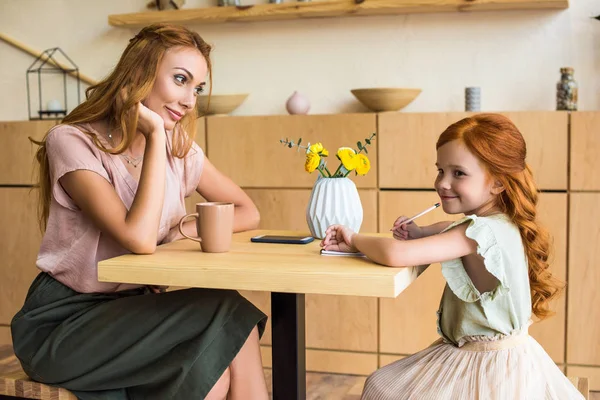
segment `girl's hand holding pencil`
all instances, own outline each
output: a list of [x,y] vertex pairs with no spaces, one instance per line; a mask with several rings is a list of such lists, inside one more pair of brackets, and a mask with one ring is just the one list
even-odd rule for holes
[[398,240],[409,240],[418,239],[423,237],[423,230],[416,223],[412,222],[417,218],[435,209],[440,206],[440,203],[437,203],[425,210],[410,218],[404,216],[400,216],[394,223],[393,227],[389,230],[393,232],[393,237]]
[[398,240],[409,240],[418,239],[423,237],[422,232],[422,228],[412,221],[405,223],[410,218],[406,216],[400,216],[394,223],[393,227],[389,230],[393,232],[393,237]]

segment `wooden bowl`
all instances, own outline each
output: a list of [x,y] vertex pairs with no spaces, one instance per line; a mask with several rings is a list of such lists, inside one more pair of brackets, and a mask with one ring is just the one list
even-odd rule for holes
[[245,93],[246,94],[212,94],[210,97],[210,104],[207,111],[208,99],[209,95],[198,96],[197,103],[197,111],[199,116],[210,115],[229,114],[242,104],[249,94]]
[[371,110],[376,112],[387,111],[397,111],[405,107],[417,97],[421,93],[421,89],[407,88],[362,88],[360,89],[352,89],[351,92],[362,104]]

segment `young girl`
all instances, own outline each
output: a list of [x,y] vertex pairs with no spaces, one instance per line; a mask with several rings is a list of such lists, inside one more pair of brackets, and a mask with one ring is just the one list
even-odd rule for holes
[[527,331],[532,313],[539,318],[550,316],[549,303],[560,291],[562,285],[553,278],[548,268],[549,242],[548,234],[538,225],[536,214],[538,195],[526,157],[526,147],[523,137],[513,123],[504,116],[493,114],[483,114],[464,119],[450,126],[441,134],[436,145],[438,174],[434,185],[447,214],[465,214],[464,218],[454,223],[444,222],[420,228],[415,223],[403,224],[404,216],[394,223],[394,239],[370,237],[354,233],[345,226],[330,226],[321,245],[327,250],[360,251],[377,263],[393,267],[420,265],[441,262],[443,275],[447,281],[438,313],[438,331],[441,338],[428,348],[376,371],[366,381],[362,396],[363,400],[404,399],[493,399],[497,400],[518,399],[584,399]]
[[[235,291],[194,289],[164,292],[155,287],[99,282],[97,276],[97,262],[127,253],[149,254],[159,245],[179,238],[178,221],[186,213],[184,199],[196,192],[209,201],[224,201],[235,203],[234,231],[255,229],[260,218],[255,205],[239,187],[215,168],[194,141],[197,97],[211,73],[210,46],[195,32],[179,26],[153,25],[141,30],[129,43],[113,72],[105,79],[87,90],[87,99],[46,135],[37,153],[40,169],[41,224],[46,228],[36,265],[42,271],[32,284],[23,307],[14,317],[11,324],[14,350],[26,373],[35,380],[71,390],[81,400],[172,399],[268,399],[259,349],[259,335],[263,333],[266,316]],[[184,227],[194,235],[195,227],[193,220]]]

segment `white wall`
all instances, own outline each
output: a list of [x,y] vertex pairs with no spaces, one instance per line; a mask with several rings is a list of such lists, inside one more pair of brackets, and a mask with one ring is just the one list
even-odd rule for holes
[[[214,93],[248,92],[250,96],[234,115],[261,115],[286,113],[284,105],[288,96],[296,89],[304,93],[311,99],[313,114],[366,111],[348,91],[353,88],[391,86],[423,88],[423,93],[404,111],[460,111],[464,109],[464,86],[482,87],[482,109],[486,111],[519,110],[553,110],[555,106],[555,86],[561,66],[573,66],[579,86],[579,110],[596,110],[600,108],[600,22],[590,17],[600,14],[600,0],[572,0],[568,10],[516,11],[430,14],[222,24],[192,27],[214,46]],[[104,77],[116,63],[128,40],[137,30],[110,27],[107,22],[108,14],[143,11],[147,0],[0,0],[0,32],[39,50],[60,46],[78,65],[81,72],[96,79]],[[0,40],[0,120],[28,119],[25,72],[34,59]],[[187,0],[186,8],[210,5],[210,0]]]

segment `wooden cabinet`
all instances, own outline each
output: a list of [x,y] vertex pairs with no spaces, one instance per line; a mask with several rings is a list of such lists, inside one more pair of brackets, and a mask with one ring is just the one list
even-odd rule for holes
[[[473,114],[465,113],[417,113],[413,114],[393,113],[384,113],[379,115],[378,123],[379,131],[379,184],[380,188],[431,189],[436,175],[436,143],[439,136],[449,125]],[[528,150],[527,161],[533,170],[536,181],[539,187],[546,190],[567,190],[568,114],[558,112],[508,112],[503,114],[512,120],[519,129],[526,141]]]
[[[540,195],[538,209],[540,222],[550,233],[552,241],[552,250],[550,258],[550,267],[553,274],[559,279],[565,282],[567,278],[566,268],[567,262],[567,193],[542,193]],[[566,302],[567,294],[565,289],[559,298],[555,300],[551,306],[557,314],[547,319],[533,324],[530,329],[530,334],[537,340],[557,364],[565,363],[565,346]]]
[[592,365],[600,366],[600,320],[597,313],[600,308],[600,269],[598,265],[600,258],[600,231],[599,227],[600,219],[600,193],[570,193],[569,241],[568,312],[567,335],[568,339],[567,348],[567,363],[571,364]]
[[[377,136],[369,150],[372,169],[365,177],[350,176],[358,187],[364,211],[362,232],[388,232],[394,221],[400,215],[413,215],[440,200],[432,189],[436,173],[435,141],[448,125],[472,114],[459,113],[398,113],[292,116],[211,117],[198,119],[196,140],[216,167],[244,188],[261,212],[260,228],[308,231],[304,213],[317,175],[304,172],[304,153],[284,147],[278,140],[286,137],[295,141],[301,136],[304,144],[322,142],[330,152],[329,163],[337,167],[336,149],[341,146],[352,146],[377,131]],[[553,305],[557,315],[530,327],[530,332],[557,363],[565,365],[569,375],[600,377],[600,326],[594,313],[600,306],[600,274],[595,262],[600,256],[597,244],[599,240],[600,166],[597,155],[600,151],[600,112],[506,112],[526,138],[529,161],[540,189],[539,219],[553,236],[552,270],[558,278],[569,281],[566,291]],[[422,349],[437,339],[436,314],[445,283],[438,264],[432,266],[396,299],[306,295],[307,365],[309,370],[367,375],[378,367]],[[6,261],[0,269],[0,344],[10,340],[9,320],[22,304],[26,292],[37,271],[35,261],[41,239],[37,224],[35,190],[31,193],[34,146],[30,145],[27,135],[40,139],[53,121],[23,122],[0,122],[0,238],[0,257]],[[268,315],[270,310],[270,294],[262,292],[241,292]],[[439,209],[420,218],[417,223],[426,225],[443,219],[454,220],[460,216],[447,215]],[[270,322],[261,341],[265,365],[270,365]],[[194,204],[205,200],[196,194],[185,201],[188,212],[193,212]],[[592,380],[590,387],[600,389]]]
[[39,141],[44,137],[47,132],[55,123],[54,121],[2,121],[0,124],[0,156],[0,185],[31,185],[37,182],[37,164],[34,160],[34,156],[38,146],[30,141],[29,137]]
[[[583,366],[569,365],[566,369],[566,375],[570,377],[587,377],[589,381],[589,391],[600,391],[600,367],[587,367]],[[590,397],[591,399],[594,397]]]
[[[319,172],[306,173],[304,169],[305,153],[295,148],[286,148],[279,140],[287,138],[296,142],[302,137],[302,144],[321,142],[329,152],[328,165],[332,174],[339,164],[336,154],[338,148],[344,146],[356,148],[356,142],[363,141],[376,131],[376,114],[343,114],[339,115],[239,117],[207,117],[207,144],[211,161],[224,173],[244,188],[312,188]],[[371,171],[365,176],[349,175],[359,188],[377,188],[377,137],[372,145],[368,147],[368,156],[371,162]]]
[[36,210],[37,198],[37,191],[30,188],[14,188],[0,187],[0,210],[2,217],[0,228],[0,259],[3,260],[0,270],[0,325],[9,325],[13,316],[22,306],[29,287],[39,272],[35,265],[41,239],[41,235],[38,227]]
[[600,154],[600,112],[578,112],[571,114],[571,138],[570,157],[571,161],[570,176],[570,190],[577,191],[595,191],[600,190],[600,159],[598,155]]
[[12,345],[12,338],[10,328],[9,326],[0,325],[0,346],[7,345]]

